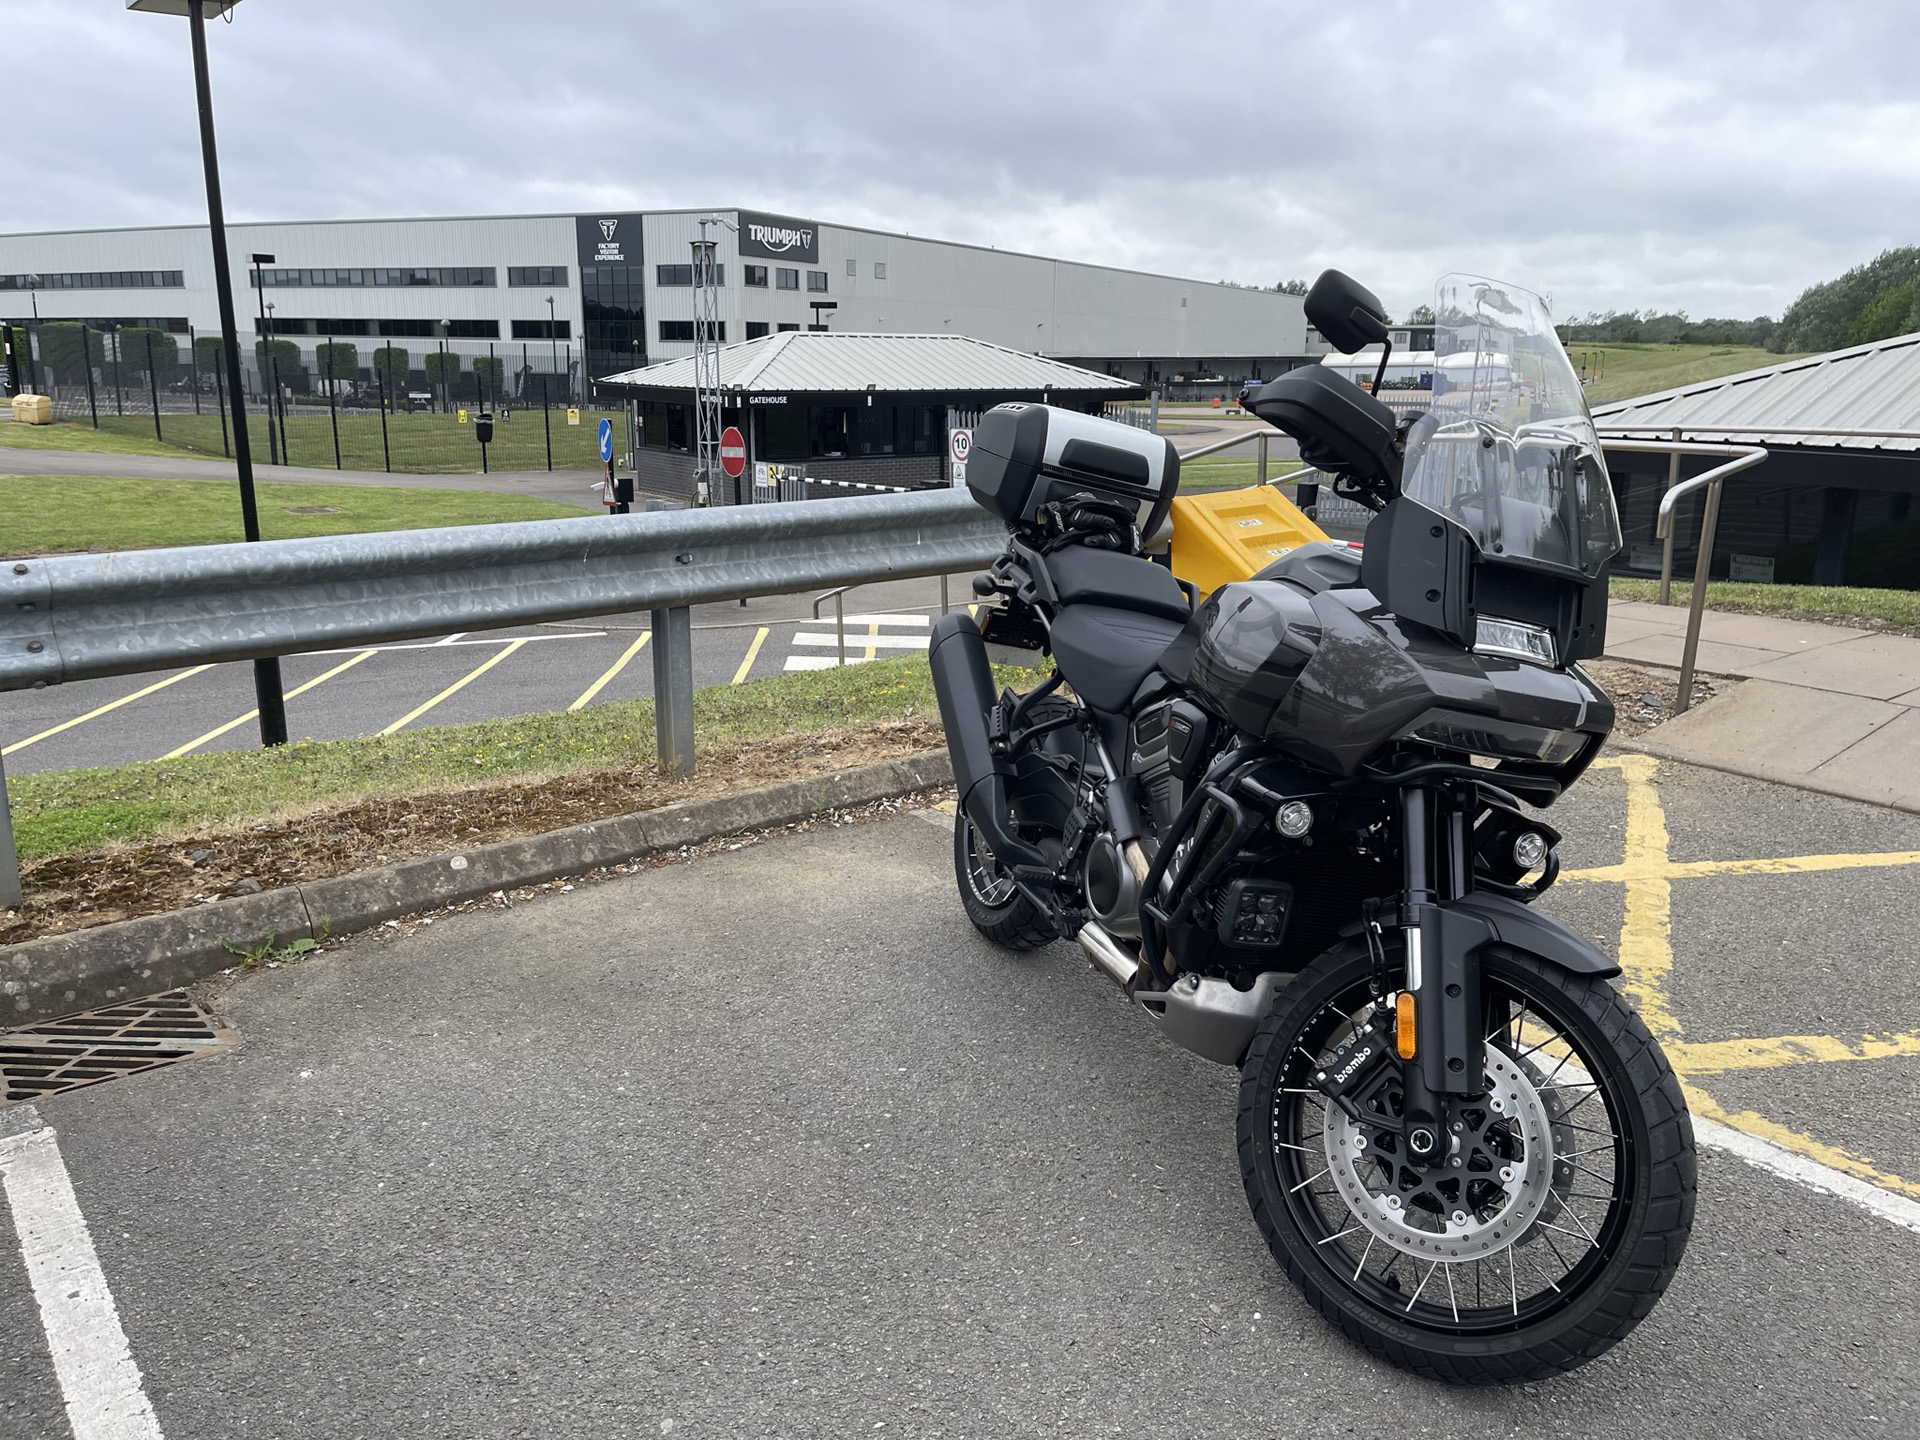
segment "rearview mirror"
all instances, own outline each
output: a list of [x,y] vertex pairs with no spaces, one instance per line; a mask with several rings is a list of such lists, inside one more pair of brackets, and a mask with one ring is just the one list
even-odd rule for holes
[[1370,344],[1384,343],[1388,338],[1388,317],[1378,297],[1343,273],[1330,268],[1321,274],[1305,296],[1304,307],[1306,320],[1341,353],[1352,354]]

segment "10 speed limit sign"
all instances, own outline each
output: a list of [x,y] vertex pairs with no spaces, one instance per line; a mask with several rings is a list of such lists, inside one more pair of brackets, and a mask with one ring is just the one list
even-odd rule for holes
[[966,480],[966,467],[971,448],[971,429],[957,427],[950,430],[949,441],[949,452],[951,461],[952,483],[955,487],[965,486]]

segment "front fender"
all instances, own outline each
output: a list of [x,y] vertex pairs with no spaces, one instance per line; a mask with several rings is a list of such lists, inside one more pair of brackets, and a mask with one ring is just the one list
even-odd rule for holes
[[[1606,978],[1620,974],[1620,966],[1560,920],[1538,912],[1516,900],[1489,892],[1474,892],[1439,908],[1484,924],[1489,934],[1470,945],[1475,950],[1490,942],[1531,954],[1572,973]],[[1469,933],[1479,926],[1466,926]]]

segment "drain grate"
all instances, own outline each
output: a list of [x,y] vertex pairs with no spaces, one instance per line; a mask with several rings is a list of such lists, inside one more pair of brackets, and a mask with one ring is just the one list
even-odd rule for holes
[[232,1048],[238,1037],[218,1026],[209,1014],[180,990],[0,1034],[0,1101],[9,1102],[29,1100]]

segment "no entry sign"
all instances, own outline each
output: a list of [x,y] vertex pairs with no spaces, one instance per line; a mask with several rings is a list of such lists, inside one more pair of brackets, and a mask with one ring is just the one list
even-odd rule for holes
[[719,440],[719,457],[722,470],[730,478],[737,478],[744,472],[746,461],[746,450],[742,434],[737,427],[729,426],[722,431]]

